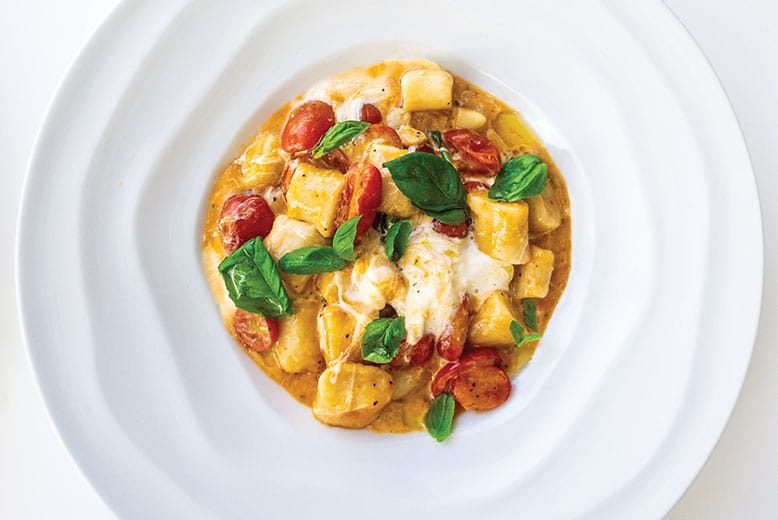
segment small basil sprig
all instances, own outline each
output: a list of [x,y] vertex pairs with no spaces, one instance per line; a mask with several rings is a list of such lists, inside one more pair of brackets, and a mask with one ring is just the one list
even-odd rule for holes
[[516,345],[520,347],[527,343],[528,343],[542,339],[542,334],[536,333],[529,334],[525,334],[525,330],[518,321],[512,320],[510,323],[510,332],[513,339]]
[[395,183],[403,194],[409,198],[414,205],[430,216],[450,225],[457,225],[463,223],[466,218],[466,192],[462,182],[453,166],[444,159],[432,154],[420,152],[413,152],[387,162],[383,164],[390,172]]
[[337,229],[333,239],[333,248],[339,257],[347,261],[354,261],[356,257],[354,245],[358,229],[358,224],[362,216],[360,215],[346,221]]
[[488,193],[490,199],[507,202],[511,202],[539,195],[545,190],[548,181],[547,166],[537,155],[525,154],[512,158],[506,162]]
[[338,271],[344,268],[349,263],[337,254],[334,248],[327,246],[312,246],[294,250],[282,256],[279,262],[279,267],[284,271],[291,274],[313,274]]
[[391,261],[396,262],[400,259],[407,249],[410,234],[412,230],[412,224],[410,220],[401,220],[392,224],[388,231],[384,240],[384,248],[387,256]]
[[428,410],[424,418],[424,423],[427,431],[436,441],[441,442],[450,436],[452,430],[455,407],[455,401],[453,397],[450,393],[444,392],[439,395],[432,401]]
[[367,325],[363,334],[361,344],[361,353],[364,360],[375,363],[384,364],[392,361],[399,351],[400,345],[402,341],[406,336],[405,322],[403,317],[395,317],[393,318],[379,318],[374,320]]
[[272,258],[262,243],[261,237],[255,237],[247,242],[227,257],[219,264],[218,269],[224,280],[230,298],[238,308],[273,319],[278,319],[285,315],[289,315],[293,313],[291,302],[281,281],[280,275]]
[[436,130],[429,131],[430,138],[433,143],[438,151],[440,152],[442,157],[448,162],[453,165],[452,159],[446,147],[444,146],[442,137],[440,132]]
[[333,238],[333,246],[314,246],[297,249],[283,255],[279,261],[279,267],[284,271],[291,274],[313,274],[338,271],[344,268],[349,263],[357,258],[353,247],[361,215],[348,220],[338,228]]
[[337,123],[329,129],[319,140],[312,150],[312,157],[317,160],[330,152],[349,142],[367,130],[371,123],[353,120],[345,120]]
[[537,316],[537,308],[536,303],[534,299],[525,299],[522,301],[524,322],[530,330],[534,331],[538,331]]

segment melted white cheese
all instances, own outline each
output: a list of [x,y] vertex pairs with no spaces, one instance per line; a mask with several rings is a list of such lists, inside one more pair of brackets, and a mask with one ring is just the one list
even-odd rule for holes
[[493,291],[507,289],[513,275],[513,266],[502,264],[481,252],[470,235],[463,239],[452,238],[434,231],[431,219],[425,217],[412,233],[407,250],[398,263],[398,268],[407,285],[407,293],[392,299],[390,303],[400,315],[405,317],[407,340],[412,343],[417,341],[425,334],[441,335],[453,314],[466,294],[471,296],[476,308]]
[[480,250],[472,237],[468,236],[462,243],[459,260],[456,271],[457,282],[465,293],[470,296],[471,305],[476,309],[494,291],[507,289],[513,277],[514,269],[512,265],[502,263],[487,255]]

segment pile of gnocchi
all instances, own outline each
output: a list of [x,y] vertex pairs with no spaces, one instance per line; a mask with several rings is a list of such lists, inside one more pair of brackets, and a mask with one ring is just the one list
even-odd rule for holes
[[328,425],[396,433],[425,430],[439,442],[450,436],[458,412],[491,410],[509,400],[517,374],[531,360],[568,279],[571,256],[569,202],[565,182],[546,150],[513,108],[434,63],[421,60],[392,60],[350,70],[322,81],[274,112],[217,179],[210,197],[204,228],[203,251],[206,275],[228,330],[253,361],[298,400],[311,407],[315,418]]

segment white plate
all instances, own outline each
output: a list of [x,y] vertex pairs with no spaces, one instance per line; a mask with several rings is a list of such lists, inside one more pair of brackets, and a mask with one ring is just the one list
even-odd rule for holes
[[[25,188],[18,255],[19,295],[29,350],[43,394],[62,437],[86,475],[117,513],[130,517],[189,518],[339,516],[472,518],[655,518],[665,513],[688,485],[711,450],[733,406],[749,360],[759,309],[762,274],[762,240],[758,203],[748,157],[732,111],[710,67],[681,26],[659,2],[461,2],[404,0],[295,3],[279,7],[241,0],[226,8],[217,2],[123,4],[104,24],[71,70],[54,103],[38,143]],[[568,289],[537,356],[518,380],[512,401],[494,413],[462,416],[450,441],[437,445],[424,434],[384,436],[324,427],[251,364],[225,333],[202,274],[199,248],[205,200],[216,174],[273,108],[325,75],[389,57],[428,57],[520,108],[544,140],[568,180],[573,207],[574,265]]]

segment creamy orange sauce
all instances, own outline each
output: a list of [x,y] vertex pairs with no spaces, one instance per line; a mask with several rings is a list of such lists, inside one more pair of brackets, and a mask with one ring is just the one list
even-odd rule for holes
[[[226,256],[221,240],[218,223],[223,202],[232,194],[254,190],[264,195],[268,188],[258,189],[255,180],[247,173],[246,158],[254,147],[260,146],[266,136],[279,136],[291,109],[305,99],[326,97],[335,107],[338,120],[358,118],[355,108],[365,100],[376,105],[382,112],[385,123],[398,129],[403,123],[423,132],[452,128],[452,110],[419,111],[403,114],[401,109],[400,80],[403,73],[423,62],[388,61],[339,74],[291,100],[270,116],[244,148],[244,153],[229,164],[218,178],[211,192],[203,232],[203,254],[206,274],[226,326],[233,336],[232,317],[236,309],[227,296],[223,282],[217,270],[218,263]],[[568,194],[564,179],[548,153],[529,127],[519,119],[520,128],[512,134],[519,137],[517,142],[507,143],[496,134],[495,119],[502,113],[517,113],[513,108],[461,78],[454,75],[453,106],[477,110],[487,121],[477,132],[490,138],[501,152],[503,162],[510,156],[531,153],[538,155],[548,164],[549,181],[555,193],[562,217],[559,227],[542,235],[530,235],[530,243],[554,252],[554,267],[547,297],[536,299],[539,331],[545,330],[566,285],[571,265],[571,229]],[[446,362],[436,354],[422,367],[400,368],[382,367],[392,375],[396,396],[368,427],[372,431],[399,433],[424,429],[423,418],[431,399],[429,383],[437,369]],[[262,353],[245,351],[265,373],[282,386],[298,401],[311,407],[316,393],[318,375],[326,367],[322,359],[318,370],[295,374],[286,373],[280,365],[274,348]],[[516,348],[501,349],[500,353],[510,375],[515,375],[528,364],[541,341]],[[293,301],[313,301],[317,305],[325,305],[318,288],[321,281],[308,284],[302,295],[288,290]],[[277,215],[286,212],[285,197],[279,189],[265,196]],[[354,97],[357,92],[363,93],[362,97]],[[515,301],[520,314],[520,302]],[[286,159],[282,151],[280,161]]]

